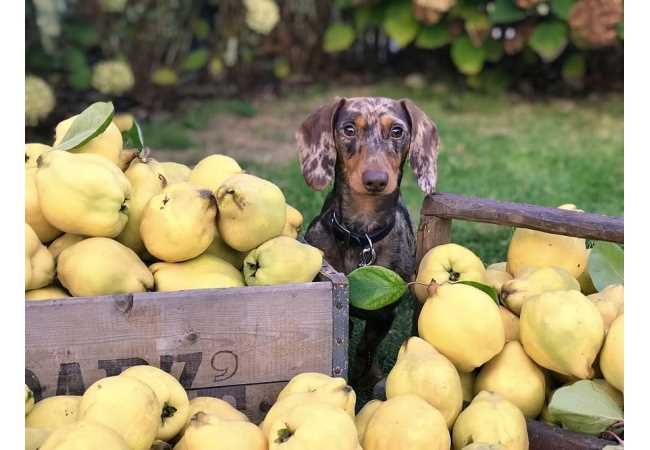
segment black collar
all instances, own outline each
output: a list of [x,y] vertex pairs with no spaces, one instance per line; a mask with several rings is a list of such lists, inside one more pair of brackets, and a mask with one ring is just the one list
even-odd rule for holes
[[382,227],[370,233],[356,232],[347,228],[340,223],[340,219],[335,212],[335,208],[331,208],[323,217],[324,222],[332,231],[337,240],[344,242],[346,246],[366,248],[370,247],[383,239],[391,232],[395,225],[396,220],[394,214],[389,222]]

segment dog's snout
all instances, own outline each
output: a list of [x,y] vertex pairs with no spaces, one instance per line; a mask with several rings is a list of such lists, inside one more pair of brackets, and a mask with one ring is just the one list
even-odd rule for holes
[[369,192],[382,192],[386,187],[388,183],[389,177],[387,172],[379,170],[365,170],[362,175],[362,180],[365,187]]

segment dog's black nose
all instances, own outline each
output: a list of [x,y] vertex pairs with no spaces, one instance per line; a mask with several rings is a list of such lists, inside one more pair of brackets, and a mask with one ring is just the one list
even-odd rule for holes
[[365,187],[369,192],[382,192],[386,187],[388,183],[388,173],[384,171],[376,170],[365,170],[362,175],[362,180]]

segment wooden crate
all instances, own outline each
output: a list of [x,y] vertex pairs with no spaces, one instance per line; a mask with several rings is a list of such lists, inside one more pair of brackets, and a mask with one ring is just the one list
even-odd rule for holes
[[[620,243],[624,243],[624,217],[613,217],[590,213],[581,213],[561,209],[475,198],[447,193],[437,193],[425,198],[421,212],[420,224],[417,233],[417,268],[424,254],[433,247],[450,242],[452,219],[461,220],[527,228],[557,234]],[[613,442],[566,430],[534,420],[528,420],[530,450],[599,450]],[[419,313],[420,303],[416,301],[415,324]],[[376,395],[379,399],[382,394],[380,389]],[[418,329],[414,327],[416,335]]]
[[177,377],[191,396],[212,396],[226,399],[256,422],[261,420],[283,386],[297,373],[312,371],[347,377],[348,323],[348,279],[325,263],[316,282],[290,285],[196,290],[165,293],[144,293],[33,302],[25,302],[26,334],[26,383],[33,391],[37,400],[47,396],[67,394],[81,395],[88,386],[102,377],[116,375],[129,366],[147,364],[159,367]]

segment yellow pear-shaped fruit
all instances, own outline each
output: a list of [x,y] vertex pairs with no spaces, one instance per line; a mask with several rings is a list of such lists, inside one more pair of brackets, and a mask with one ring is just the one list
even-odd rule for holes
[[128,220],[129,201],[131,194],[131,186],[123,172],[114,164],[95,154],[78,154],[53,150],[40,156],[36,176],[36,182],[41,210],[47,221],[55,227],[67,233],[91,236],[115,237],[121,232]]
[[150,199],[156,195],[160,194],[166,186],[166,180],[159,168],[159,164],[155,160],[137,158],[132,161],[125,174],[131,185],[131,197],[129,207],[129,218],[127,223],[123,230],[115,239],[133,250],[137,255],[143,255],[146,250],[140,234],[140,226],[142,219],[143,213]]
[[311,282],[319,272],[322,266],[323,255],[320,250],[308,244],[304,244],[294,239],[284,236],[280,236],[269,240],[250,252],[244,260],[244,275],[247,286],[270,285]]
[[113,115],[113,122],[118,129],[122,133],[130,130],[133,126],[135,120],[133,114],[129,113],[121,113]]
[[[414,394],[425,400],[439,411],[443,416],[449,428],[453,425],[454,421],[461,410],[463,401],[462,386],[458,372],[452,363],[444,356],[435,350],[430,344],[418,337],[412,337],[403,344],[396,362],[386,378],[386,397],[390,399],[397,396],[409,394]],[[430,347],[430,352],[416,351],[410,353],[409,348],[414,341]]]
[[506,342],[516,341],[520,341],[520,331],[519,318],[508,309],[503,306],[499,306],[499,308],[504,328]]
[[67,395],[58,395],[43,399],[35,404],[34,408],[25,419],[25,425],[29,427],[44,429],[53,431],[66,425],[76,422],[78,418],[79,405],[81,400],[81,396]]
[[604,324],[605,330],[608,330],[614,320],[620,315],[624,313],[624,286],[621,284],[606,286],[601,292],[588,295],[588,298],[593,302],[600,312]]
[[38,450],[131,450],[136,447],[130,447],[125,439],[118,433],[110,428],[102,424],[83,420],[62,427],[51,433]]
[[577,281],[579,282],[582,294],[588,295],[598,292],[594,285],[590,274],[588,269],[590,264],[588,264],[589,260],[592,250],[590,247],[587,251],[587,265],[581,275],[577,276]]
[[54,285],[50,285],[45,287],[33,290],[27,291],[25,294],[25,299],[28,301],[35,301],[55,299],[69,298],[70,296],[65,290],[59,287]]
[[183,164],[175,162],[161,162],[160,165],[162,171],[167,181],[168,185],[171,185],[184,182],[188,182],[190,175],[192,171],[189,167]]
[[500,444],[496,444],[477,442],[466,446],[461,449],[464,450],[507,450],[507,447],[504,446]]
[[302,405],[316,405],[321,403],[325,403],[338,408],[352,418],[354,418],[354,407],[356,400],[356,395],[351,387],[346,385],[344,380],[338,389],[324,392],[319,391],[303,393],[296,393],[284,396],[282,399],[277,400],[269,410],[260,426],[265,435],[267,436],[274,422],[297,406]]
[[215,416],[222,420],[231,421],[241,421],[248,422],[249,420],[245,414],[239,411],[227,401],[212,397],[195,397],[189,401],[189,413],[188,418],[180,433],[182,436],[190,423],[190,421],[193,416],[198,413],[203,413],[208,415]]
[[[122,135],[118,127],[112,121],[105,130],[97,136],[81,146],[71,150],[69,152],[88,154],[95,154],[105,158],[114,164],[118,166],[120,154],[123,147],[123,140]],[[56,126],[55,133],[55,139],[54,146],[60,144],[74,121],[78,116],[76,115],[61,122]]]
[[131,163],[140,153],[137,149],[128,148],[130,149],[124,149],[120,152],[119,157],[119,161],[117,165],[123,172],[127,170]]
[[592,365],[601,347],[604,336],[604,328],[601,316],[594,304],[578,291],[555,291],[541,294],[527,301],[522,309],[520,320],[521,342],[526,352],[538,365],[565,375],[570,375],[581,379],[593,377]]
[[545,400],[545,377],[543,372],[525,353],[520,343],[516,341],[506,343],[501,353],[500,353],[482,367],[476,379],[474,387],[475,394],[481,391],[496,392],[517,406],[527,418],[535,418],[540,414]]
[[51,433],[49,430],[34,428],[26,426],[25,429],[25,450],[39,450],[47,439]]
[[[332,377],[326,374],[315,372],[303,372],[293,377],[281,391],[277,394],[277,401],[287,396],[298,393],[304,393],[317,392],[321,393],[332,392],[336,392],[343,388],[347,387],[347,383],[344,378],[338,377]],[[354,408],[354,400],[356,397],[352,396],[352,403],[350,407],[352,411]]]
[[[585,239],[554,234],[522,228],[517,228],[514,232],[508,248],[507,256],[508,270],[516,278],[524,268],[559,267],[569,272],[574,278],[578,278],[586,269],[588,256]],[[572,209],[563,204],[563,209]]]
[[43,144],[35,143],[26,143],[25,146],[25,169],[37,168],[37,161],[39,156],[53,149],[52,147]]
[[374,415],[377,410],[384,402],[380,400],[371,400],[365,404],[359,412],[355,417],[355,427],[356,425],[359,441],[359,442],[363,442],[368,423]]
[[145,365],[139,365],[130,367],[123,371],[119,376],[126,376],[135,378],[147,384],[155,393],[161,408],[159,412],[159,416],[161,421],[156,437],[158,439],[166,441],[171,439],[178,434],[188,420],[190,411],[189,404],[189,400],[186,391],[176,378],[164,371],[156,367]]
[[58,260],[57,275],[62,285],[74,296],[96,296],[113,294],[142,292],[152,289],[154,283],[153,276],[149,270],[133,251],[127,247],[112,239],[98,237],[85,239],[65,249],[59,256]]
[[71,246],[85,239],[85,236],[77,235],[69,233],[65,233],[50,243],[48,249],[56,261],[58,260],[58,257],[62,251]]
[[486,268],[485,279],[486,284],[493,287],[497,292],[497,294],[500,294],[503,285],[513,279],[512,275],[505,268],[506,262],[491,265]]
[[485,276],[486,272],[485,267],[480,259],[470,250],[457,244],[451,243],[434,247],[425,254],[420,263],[417,274],[416,283],[420,283],[414,286],[415,295],[422,304],[429,297],[427,286],[432,282],[438,284],[442,284],[448,281],[473,281],[482,283],[486,282]]
[[243,173],[242,169],[239,165],[236,160],[228,156],[220,154],[214,154],[206,157],[197,163],[190,173],[189,177],[189,181],[197,185],[210,190],[215,193],[226,179],[235,174]]
[[467,445],[476,442],[500,444],[509,450],[528,450],[529,445],[526,421],[524,416],[515,405],[498,394],[481,390],[468,407],[461,412],[453,428],[452,437],[454,450],[460,450]]
[[242,173],[231,176],[222,183],[217,191],[216,196],[219,207],[219,216],[218,221],[219,233],[223,240],[232,248],[239,251],[250,251],[272,238],[280,236],[286,222],[286,205],[285,198],[282,192],[277,186],[270,182],[254,176]]
[[519,315],[523,304],[530,298],[543,292],[573,290],[580,291],[579,283],[564,269],[557,267],[543,267],[541,268],[531,268],[522,270],[518,276],[514,279],[505,283],[502,287],[501,294],[501,298],[512,312]]
[[191,417],[187,428],[184,434],[180,445],[183,450],[268,450],[266,437],[257,426],[249,422],[224,420],[216,416],[198,412]]
[[239,270],[242,270],[244,261],[248,253],[235,250],[228,246],[221,238],[217,232],[212,242],[203,254],[215,256],[229,263]]
[[450,446],[450,437],[445,420],[441,413],[435,408],[418,396],[409,394],[391,398],[381,404],[368,422],[362,444],[363,450],[448,450]]
[[44,217],[41,210],[36,183],[36,176],[37,168],[30,168],[25,170],[25,222],[29,224],[42,242],[49,242],[61,235],[61,231],[51,225]]
[[198,189],[189,184],[177,184],[169,187],[159,194],[152,197],[145,208],[140,226],[140,234],[148,252],[155,257],[165,262],[177,262],[184,261],[197,257],[205,251],[213,240],[216,232],[216,222],[217,208],[214,197],[210,191]]
[[45,246],[41,243],[33,229],[27,224],[25,224],[25,289],[30,290],[44,287],[52,283],[55,272],[55,266],[54,259]]
[[303,217],[301,213],[296,209],[290,205],[286,204],[286,220],[282,235],[290,237],[296,239],[301,230],[303,222]]
[[440,286],[424,305],[419,316],[418,325],[419,335],[449,359],[459,371],[469,372],[485,363],[501,351],[505,343],[505,334],[499,309],[490,296],[478,289],[468,285],[447,283]]
[[151,265],[150,269],[154,277],[156,291],[166,292],[193,289],[240,287],[245,285],[241,272],[224,260],[208,254],[204,254],[190,260],[176,263],[168,263],[162,262]]
[[28,415],[34,407],[35,403],[34,395],[30,388],[25,383],[25,415]]
[[81,400],[79,408],[79,420],[93,422],[108,427],[120,435],[124,439],[131,450],[149,450],[155,438],[161,423],[161,406],[154,391],[145,383],[133,377],[111,376],[100,379],[87,388]]
[[606,337],[600,356],[600,367],[604,377],[607,382],[620,391],[624,393],[624,314],[620,314],[612,323]]
[[314,403],[298,405],[275,419],[266,434],[270,450],[298,450],[317,449],[340,450],[360,450],[357,434],[353,419],[339,408],[325,403]]

